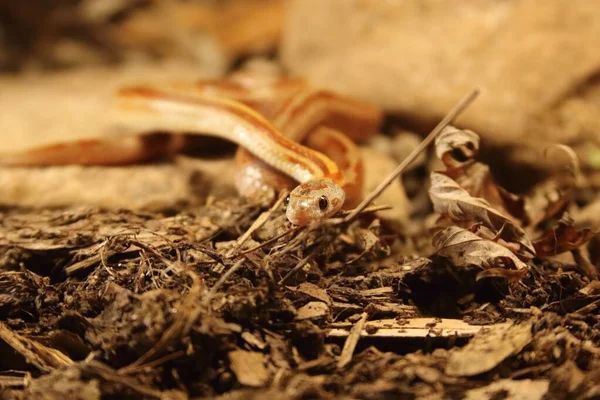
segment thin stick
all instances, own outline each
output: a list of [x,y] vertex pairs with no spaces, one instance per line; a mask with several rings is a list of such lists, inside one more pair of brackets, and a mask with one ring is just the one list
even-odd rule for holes
[[[392,206],[383,204],[384,205],[377,205],[369,206],[359,212],[366,213],[372,213],[380,211],[389,210],[394,208]],[[353,210],[343,210],[342,209],[341,214],[345,215],[349,215],[351,213],[355,211]]]
[[274,242],[283,237],[289,234],[299,230],[301,227],[297,226],[296,227],[289,229],[278,235],[254,246],[254,247],[244,250],[240,252],[241,255],[245,255],[249,253],[253,252],[269,244]]
[[456,117],[462,113],[466,108],[480,93],[479,89],[475,88],[471,93],[460,101],[440,122],[431,132],[405,159],[376,189],[372,192],[348,215],[344,218],[343,222],[348,222],[354,219],[369,205],[403,172],[405,168],[411,164],[424,149],[430,145],[430,144],[447,125],[453,122]]
[[315,247],[311,253],[298,262],[295,267],[290,270],[277,284],[281,285],[285,284],[290,277],[291,277],[298,271],[302,268],[317,255],[317,250],[321,249],[323,245],[327,243],[326,241],[320,243]]
[[360,319],[352,328],[344,344],[343,349],[337,363],[338,368],[342,368],[346,366],[352,359],[353,354],[360,338],[366,322],[368,315],[366,312],[363,312]]
[[244,258],[239,260],[224,273],[220,278],[213,286],[210,290],[206,297],[202,300],[201,305],[208,306],[222,285],[226,282],[229,277],[241,267],[245,260]]
[[254,232],[264,225],[274,212],[279,208],[280,208],[288,194],[287,191],[283,191],[280,195],[278,199],[268,211],[264,212],[255,220],[251,226],[242,236],[238,238],[235,245],[228,254],[227,256],[230,257],[234,256],[235,254],[251,236]]
[[[437,136],[440,132],[458,116],[480,93],[479,89],[475,88],[471,93],[460,101],[440,122],[431,132],[384,181],[352,211],[344,218],[340,220],[339,224],[350,222],[360,214],[398,177],[408,165],[413,162],[416,158]],[[297,263],[278,283],[284,284],[298,271],[316,256],[317,250],[321,249],[328,241],[323,241],[312,252]]]

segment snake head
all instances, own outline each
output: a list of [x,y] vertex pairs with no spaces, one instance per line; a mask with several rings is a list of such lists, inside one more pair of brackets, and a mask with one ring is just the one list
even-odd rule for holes
[[302,183],[290,192],[286,213],[288,220],[296,225],[307,225],[321,222],[328,218],[340,210],[344,203],[345,199],[345,192],[341,187],[330,179],[323,178]]

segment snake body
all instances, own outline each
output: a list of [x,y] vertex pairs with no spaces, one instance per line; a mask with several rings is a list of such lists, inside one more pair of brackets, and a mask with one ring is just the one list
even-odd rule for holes
[[[241,73],[233,79],[222,81],[202,81],[191,84],[174,84],[168,87],[137,86],[120,89],[117,94],[120,111],[120,122],[140,132],[177,132],[215,136],[234,142],[240,146],[237,159],[245,161],[239,167],[253,172],[239,179],[238,189],[246,196],[249,187],[257,187],[254,180],[265,179],[265,185],[274,184],[266,175],[259,172],[271,167],[272,173],[285,174],[300,183],[290,193],[286,213],[289,220],[296,225],[317,224],[359,199],[362,180],[362,167],[356,146],[344,133],[361,139],[375,133],[381,119],[381,112],[367,105],[329,92],[309,88],[304,81],[297,79],[280,79],[265,83]],[[30,149],[23,152],[0,155],[0,166],[29,166],[74,164],[87,165],[107,165],[135,163],[163,153],[175,153],[186,145],[182,135],[142,135],[76,141]],[[252,164],[253,160],[263,164],[258,166]]]

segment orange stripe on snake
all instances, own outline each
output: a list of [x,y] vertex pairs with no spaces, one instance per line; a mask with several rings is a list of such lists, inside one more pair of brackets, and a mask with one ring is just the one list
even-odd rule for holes
[[[237,180],[238,187],[242,192],[250,186],[258,187],[255,181],[249,186],[247,179],[262,179],[266,168],[271,168],[271,183],[290,185],[289,180],[272,178],[282,173],[301,183],[291,192],[286,214],[291,222],[300,225],[319,223],[339,210],[345,204],[350,205],[359,200],[362,183],[362,166],[357,146],[335,128],[347,129],[354,136],[361,134],[363,140],[375,132],[381,120],[381,112],[367,105],[329,92],[312,89],[301,79],[260,77],[254,80],[252,74],[233,74],[229,80],[173,84],[156,88],[149,86],[126,88],[118,91],[118,98],[122,111],[121,122],[139,132],[179,132],[217,136],[237,143],[240,147],[236,159],[241,162],[240,167],[252,165],[258,159],[263,165],[255,166],[253,174]],[[175,153],[185,146],[184,136],[180,134],[167,135],[155,133],[151,134],[80,141],[32,149],[24,152],[0,155],[0,165],[62,165],[67,164],[100,165],[123,164],[145,160],[161,153]],[[306,142],[309,147],[304,146],[294,140]],[[264,116],[249,107],[262,111]],[[252,154],[244,156],[244,150]],[[340,171],[336,162],[343,167]]]

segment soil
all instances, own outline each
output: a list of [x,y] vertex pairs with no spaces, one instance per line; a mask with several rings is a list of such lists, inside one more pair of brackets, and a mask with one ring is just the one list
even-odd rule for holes
[[[4,398],[157,398],[380,398],[512,398],[511,393],[528,393],[529,398],[596,398],[600,393],[598,370],[600,365],[599,285],[564,264],[534,259],[526,276],[514,285],[503,279],[475,279],[478,268],[455,268],[444,258],[431,256],[428,231],[402,236],[368,214],[350,225],[327,224],[311,231],[295,229],[286,221],[281,201],[269,210],[232,196],[201,207],[167,212],[139,212],[81,208],[30,210],[13,207],[2,210],[0,276],[0,342],[2,349],[0,382]],[[264,225],[252,226],[260,216]]]

